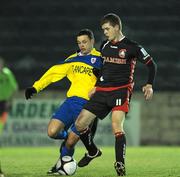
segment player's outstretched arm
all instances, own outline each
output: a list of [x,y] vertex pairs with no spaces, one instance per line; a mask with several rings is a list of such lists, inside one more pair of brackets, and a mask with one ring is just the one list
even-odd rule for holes
[[37,91],[34,87],[30,87],[26,89],[25,92],[25,97],[28,101],[29,98],[30,100],[32,96],[37,93]]
[[153,89],[151,84],[146,84],[146,85],[142,87],[142,90],[144,94],[144,96],[146,100],[150,100],[152,98],[153,94]]

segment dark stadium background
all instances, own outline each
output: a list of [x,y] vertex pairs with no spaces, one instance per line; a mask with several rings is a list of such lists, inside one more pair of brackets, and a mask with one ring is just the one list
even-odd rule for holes
[[[25,100],[24,93],[25,89],[30,86],[51,66],[63,60],[69,55],[77,49],[75,36],[77,32],[83,28],[89,28],[93,30],[96,40],[96,46],[98,49],[103,38],[99,23],[102,16],[110,12],[116,13],[121,17],[123,26],[123,31],[125,35],[143,45],[147,52],[151,54],[158,66],[157,76],[154,87],[155,92],[152,101],[145,101],[141,89],[146,81],[147,73],[146,67],[141,64],[137,64],[135,76],[136,83],[134,92],[131,103],[131,109],[126,118],[125,125],[125,129],[127,140],[127,156],[126,164],[128,177],[178,177],[180,173],[180,110],[180,54],[180,0],[71,0],[0,0],[0,57],[4,58],[7,65],[14,73],[19,84],[20,89],[14,97],[8,119],[3,132],[0,136],[0,172],[2,170],[5,177],[45,177],[48,169],[53,165],[58,156],[60,142],[50,139],[47,135],[47,125],[52,114],[52,108],[55,108],[64,100],[69,83],[66,80],[53,84],[30,100]],[[114,160],[114,138],[111,132],[110,120],[107,118],[99,122],[98,130],[95,137],[95,141],[102,150],[103,155],[87,167],[78,169],[75,175],[77,177],[115,177],[115,172],[113,168]],[[78,162],[85,152],[85,148],[79,144],[76,149],[75,158]]]
[[[98,47],[103,38],[99,23],[101,17],[107,13],[112,12],[117,13],[122,19],[124,33],[129,37],[143,45],[154,58],[158,65],[158,76],[156,80],[155,89],[159,91],[178,91],[180,88],[179,80],[180,64],[179,58],[180,24],[180,10],[179,12],[180,2],[177,0],[159,0],[155,1],[147,0],[140,1],[126,0],[116,0],[112,1],[104,0],[85,0],[81,1],[69,0],[39,0],[35,1],[25,0],[11,0],[3,1],[1,0],[0,5],[0,56],[4,57],[8,66],[13,70],[18,80],[23,81],[19,83],[21,90],[29,86],[51,66],[60,61],[76,50],[75,36],[78,31],[83,28],[89,28],[94,31],[96,39],[96,46]],[[143,69],[137,69],[136,74],[138,76],[136,80],[137,83],[135,89],[139,89],[144,82],[146,75],[142,65],[137,66]],[[50,89],[63,89],[67,87],[65,82],[61,82],[60,87],[51,86]]]
[[[77,49],[75,36],[77,32],[83,28],[89,28],[94,31],[96,40],[96,46],[98,49],[103,38],[99,23],[102,16],[110,12],[116,13],[121,17],[123,26],[123,31],[125,35],[143,45],[146,50],[150,53],[158,65],[158,69],[157,76],[154,88],[155,92],[153,100],[145,103],[141,89],[146,81],[147,74],[146,69],[141,63],[137,65],[135,77],[136,83],[135,88],[135,92],[133,100],[139,101],[141,105],[140,130],[140,144],[145,145],[159,144],[166,145],[180,145],[179,132],[180,127],[179,116],[180,96],[179,92],[180,88],[179,80],[180,72],[180,58],[179,54],[180,42],[180,1],[176,0],[115,0],[111,1],[107,0],[84,0],[80,1],[70,0],[8,0],[4,1],[0,0],[0,56],[4,58],[6,63],[14,73],[18,81],[20,88],[20,95],[23,100],[24,104],[27,104],[24,99],[24,90],[31,85],[51,66],[63,60],[69,55]],[[59,93],[59,90],[63,92],[70,85],[65,79],[63,82],[53,84],[47,88],[48,92],[46,91],[42,94],[48,94],[55,91]],[[60,97],[55,94],[54,98]],[[43,95],[36,97],[38,98],[43,97]]]

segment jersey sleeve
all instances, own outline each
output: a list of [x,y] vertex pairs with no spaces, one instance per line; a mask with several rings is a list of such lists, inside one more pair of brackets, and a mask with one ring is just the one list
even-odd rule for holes
[[144,64],[148,64],[152,59],[152,58],[142,46],[138,45],[136,47],[136,56],[135,56],[137,59],[138,60],[142,63]]
[[137,57],[136,55],[137,60],[138,60],[142,63],[146,65],[148,69],[148,77],[147,84],[149,84],[153,85],[154,83],[155,78],[157,70],[157,66],[154,60],[153,59],[146,51],[142,46],[137,46],[136,51]]
[[66,76],[68,71],[70,67],[70,64],[66,63],[67,64],[63,64],[55,65],[48,70],[40,79],[33,84],[33,86],[37,91],[38,92],[45,88],[46,87],[50,84],[54,82],[56,82],[62,79]]

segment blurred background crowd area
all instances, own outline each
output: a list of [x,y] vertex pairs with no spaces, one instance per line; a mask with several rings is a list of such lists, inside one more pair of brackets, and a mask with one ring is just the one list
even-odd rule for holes
[[[103,33],[100,27],[100,19],[106,14],[112,12],[120,16],[123,24],[123,33],[129,38],[141,44],[154,59],[158,66],[158,71],[154,87],[155,93],[152,101],[148,102],[144,100],[143,95],[140,91],[147,78],[147,70],[142,64],[138,63],[135,73],[135,93],[133,94],[134,110],[127,116],[131,117],[125,121],[130,125],[128,130],[129,142],[135,145],[148,145],[152,144],[171,145],[180,145],[179,133],[180,125],[179,118],[180,96],[179,92],[180,88],[179,80],[180,70],[179,44],[180,38],[180,1],[176,0],[158,0],[154,1],[148,0],[81,0],[8,0],[4,1],[0,0],[0,56],[3,57],[7,65],[13,72],[18,82],[20,90],[14,99],[13,110],[7,122],[4,135],[1,139],[0,145],[12,145],[21,144],[26,144],[27,137],[31,136],[29,140],[33,140],[33,134],[27,131],[27,126],[30,126],[29,131],[34,131],[36,137],[42,139],[40,133],[39,137],[33,127],[37,127],[37,131],[41,130],[41,124],[36,123],[38,120],[44,123],[42,134],[44,139],[41,144],[46,144],[47,138],[46,131],[46,123],[44,119],[44,106],[51,107],[50,101],[54,103],[54,99],[63,100],[69,84],[66,79],[48,87],[47,91],[43,92],[36,97],[38,100],[33,99],[27,103],[24,97],[24,90],[33,84],[49,67],[62,61],[77,50],[76,35],[81,29],[88,28],[94,32],[96,40],[96,48],[99,49],[101,42],[104,40]],[[48,122],[51,115],[49,115],[46,121]],[[22,136],[28,134],[24,140]],[[25,113],[32,115],[30,118]],[[42,99],[48,99],[47,103]],[[109,125],[108,121],[104,126]],[[133,143],[133,139],[138,141]]]
[[[92,29],[95,35],[97,50],[103,39],[103,34],[99,23],[102,16],[110,12],[116,13],[121,17],[123,26],[123,31],[126,36],[141,44],[151,55],[158,64],[158,71],[155,86],[155,90],[162,91],[178,91],[180,88],[179,80],[180,68],[179,51],[180,32],[180,10],[179,12],[180,2],[177,0],[156,0],[158,1],[144,0],[137,1],[129,0],[116,0],[112,1],[106,0],[85,0],[81,1],[71,0],[11,0],[3,1],[1,0],[0,5],[0,56],[4,58],[6,63],[14,73],[18,81],[21,90],[31,85],[51,66],[63,60],[72,53],[77,50],[76,40],[75,36],[80,29],[87,28]],[[136,71],[136,83],[135,90],[139,90],[146,79],[146,69],[142,64],[138,64]],[[57,84],[61,86],[56,88],[56,84],[50,87],[50,89],[64,89],[68,87],[67,81]]]

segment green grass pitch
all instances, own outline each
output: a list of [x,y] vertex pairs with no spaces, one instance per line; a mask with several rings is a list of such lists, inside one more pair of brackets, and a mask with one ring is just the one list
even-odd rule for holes
[[[180,147],[128,147],[126,157],[127,158],[126,162],[127,176],[130,177],[180,177]],[[46,173],[49,168],[54,164],[58,157],[58,147],[54,146],[50,147],[28,147],[0,148],[1,152],[0,157],[2,169],[4,171],[5,177],[47,177]],[[103,155],[91,162],[89,166],[82,168],[78,168],[76,173],[73,177],[115,177],[116,175],[113,167],[114,157],[114,147],[102,147]],[[75,154],[75,158],[77,161],[83,156],[85,151],[83,147],[77,146]]]

